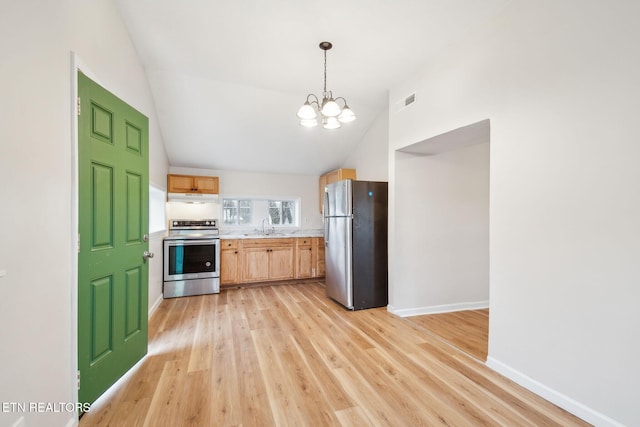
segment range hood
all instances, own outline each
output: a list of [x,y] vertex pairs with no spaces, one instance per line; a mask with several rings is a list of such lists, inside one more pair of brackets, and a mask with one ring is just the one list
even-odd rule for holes
[[168,201],[178,202],[193,203],[217,203],[219,199],[218,198],[218,194],[187,193],[167,193]]

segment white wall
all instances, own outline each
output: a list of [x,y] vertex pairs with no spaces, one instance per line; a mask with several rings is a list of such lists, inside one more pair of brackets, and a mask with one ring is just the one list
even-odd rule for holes
[[[74,148],[72,142],[72,85],[71,52],[75,52],[107,88],[150,117],[150,174],[154,182],[166,173],[167,163],[144,73],[112,1],[90,2],[67,0],[55,2],[25,0],[7,5],[0,16],[0,125],[0,196],[2,205],[0,211],[0,270],[7,270],[7,276],[0,278],[0,355],[0,402],[75,402],[76,339],[75,322],[75,251]],[[0,425],[11,425],[23,415],[27,427],[73,424],[75,413],[32,413],[1,412]]]
[[[640,268],[640,194],[638,190],[640,149],[637,117],[640,110],[640,52],[638,48],[640,3],[631,0],[601,1],[592,0],[538,1],[512,0],[500,16],[482,30],[435,58],[426,69],[391,89],[390,104],[417,90],[417,103],[399,113],[390,112],[390,152],[415,142],[487,118],[491,119],[490,250],[490,320],[489,365],[597,425],[640,425],[636,394],[640,379],[640,343],[635,337],[640,336]],[[398,256],[390,257],[393,293],[413,292],[421,285],[398,276]],[[391,245],[407,227],[398,211],[391,214]],[[391,156],[389,169],[392,181],[399,174],[399,163]]]
[[[275,174],[190,168],[171,166],[170,173],[183,174],[219,176],[220,199],[226,196],[288,197],[301,198],[301,228],[308,229],[319,229],[323,227],[319,206],[319,190],[318,183],[319,177],[314,175]],[[176,205],[172,202],[169,207],[169,218],[174,218],[178,215],[184,215],[189,214],[189,218],[199,218],[210,213],[220,219],[219,206],[211,205],[184,204]]]
[[396,283],[412,283],[410,287],[393,287],[389,310],[399,315],[412,315],[488,307],[489,301],[489,142],[435,155],[429,156],[399,152],[395,152],[396,173],[394,177],[395,199],[394,209],[403,226],[397,228],[392,249],[397,260],[394,266]]
[[378,116],[370,128],[366,133],[362,139],[344,162],[343,167],[356,169],[357,179],[367,181],[382,181],[386,182],[389,180],[388,167],[388,132],[389,118],[388,109],[384,109]]

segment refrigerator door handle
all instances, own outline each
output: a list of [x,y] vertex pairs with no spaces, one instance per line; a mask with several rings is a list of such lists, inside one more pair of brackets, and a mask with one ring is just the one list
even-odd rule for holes
[[323,222],[326,217],[327,213],[329,200],[328,193],[328,192],[325,186],[324,191],[322,210]]
[[329,236],[330,228],[328,222],[329,224],[329,222],[325,215],[326,212],[325,209],[328,209],[329,198],[328,193],[326,187],[325,187],[324,191],[323,212],[323,220],[325,228],[325,240],[325,247],[328,247]]
[[329,241],[330,229],[329,222],[328,218],[325,218],[325,222],[324,227],[325,227],[324,240],[325,247],[328,247],[329,245]]

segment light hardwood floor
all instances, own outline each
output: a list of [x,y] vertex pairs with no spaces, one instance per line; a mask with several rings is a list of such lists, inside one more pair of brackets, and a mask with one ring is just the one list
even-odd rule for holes
[[483,362],[487,360],[488,346],[489,309],[481,309],[479,310],[469,310],[446,313],[414,316],[406,318],[410,321],[426,329],[428,333],[433,334],[441,339]]
[[94,404],[81,420],[80,426],[317,426],[434,426],[438,425],[461,426],[493,425],[516,426],[578,426],[587,424],[497,374],[464,353],[448,345],[406,320],[392,315],[383,308],[350,312],[325,297],[322,282],[224,290],[221,294],[164,300],[150,321],[149,354],[111,390]]

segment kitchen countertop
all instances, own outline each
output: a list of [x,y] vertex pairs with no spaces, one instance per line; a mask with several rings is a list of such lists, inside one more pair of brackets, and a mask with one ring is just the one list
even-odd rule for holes
[[276,232],[271,234],[263,234],[260,232],[253,230],[220,230],[220,239],[224,240],[227,239],[251,239],[274,238],[293,238],[316,237],[324,237],[323,229],[302,229],[300,230],[293,230],[289,231],[285,230]]

